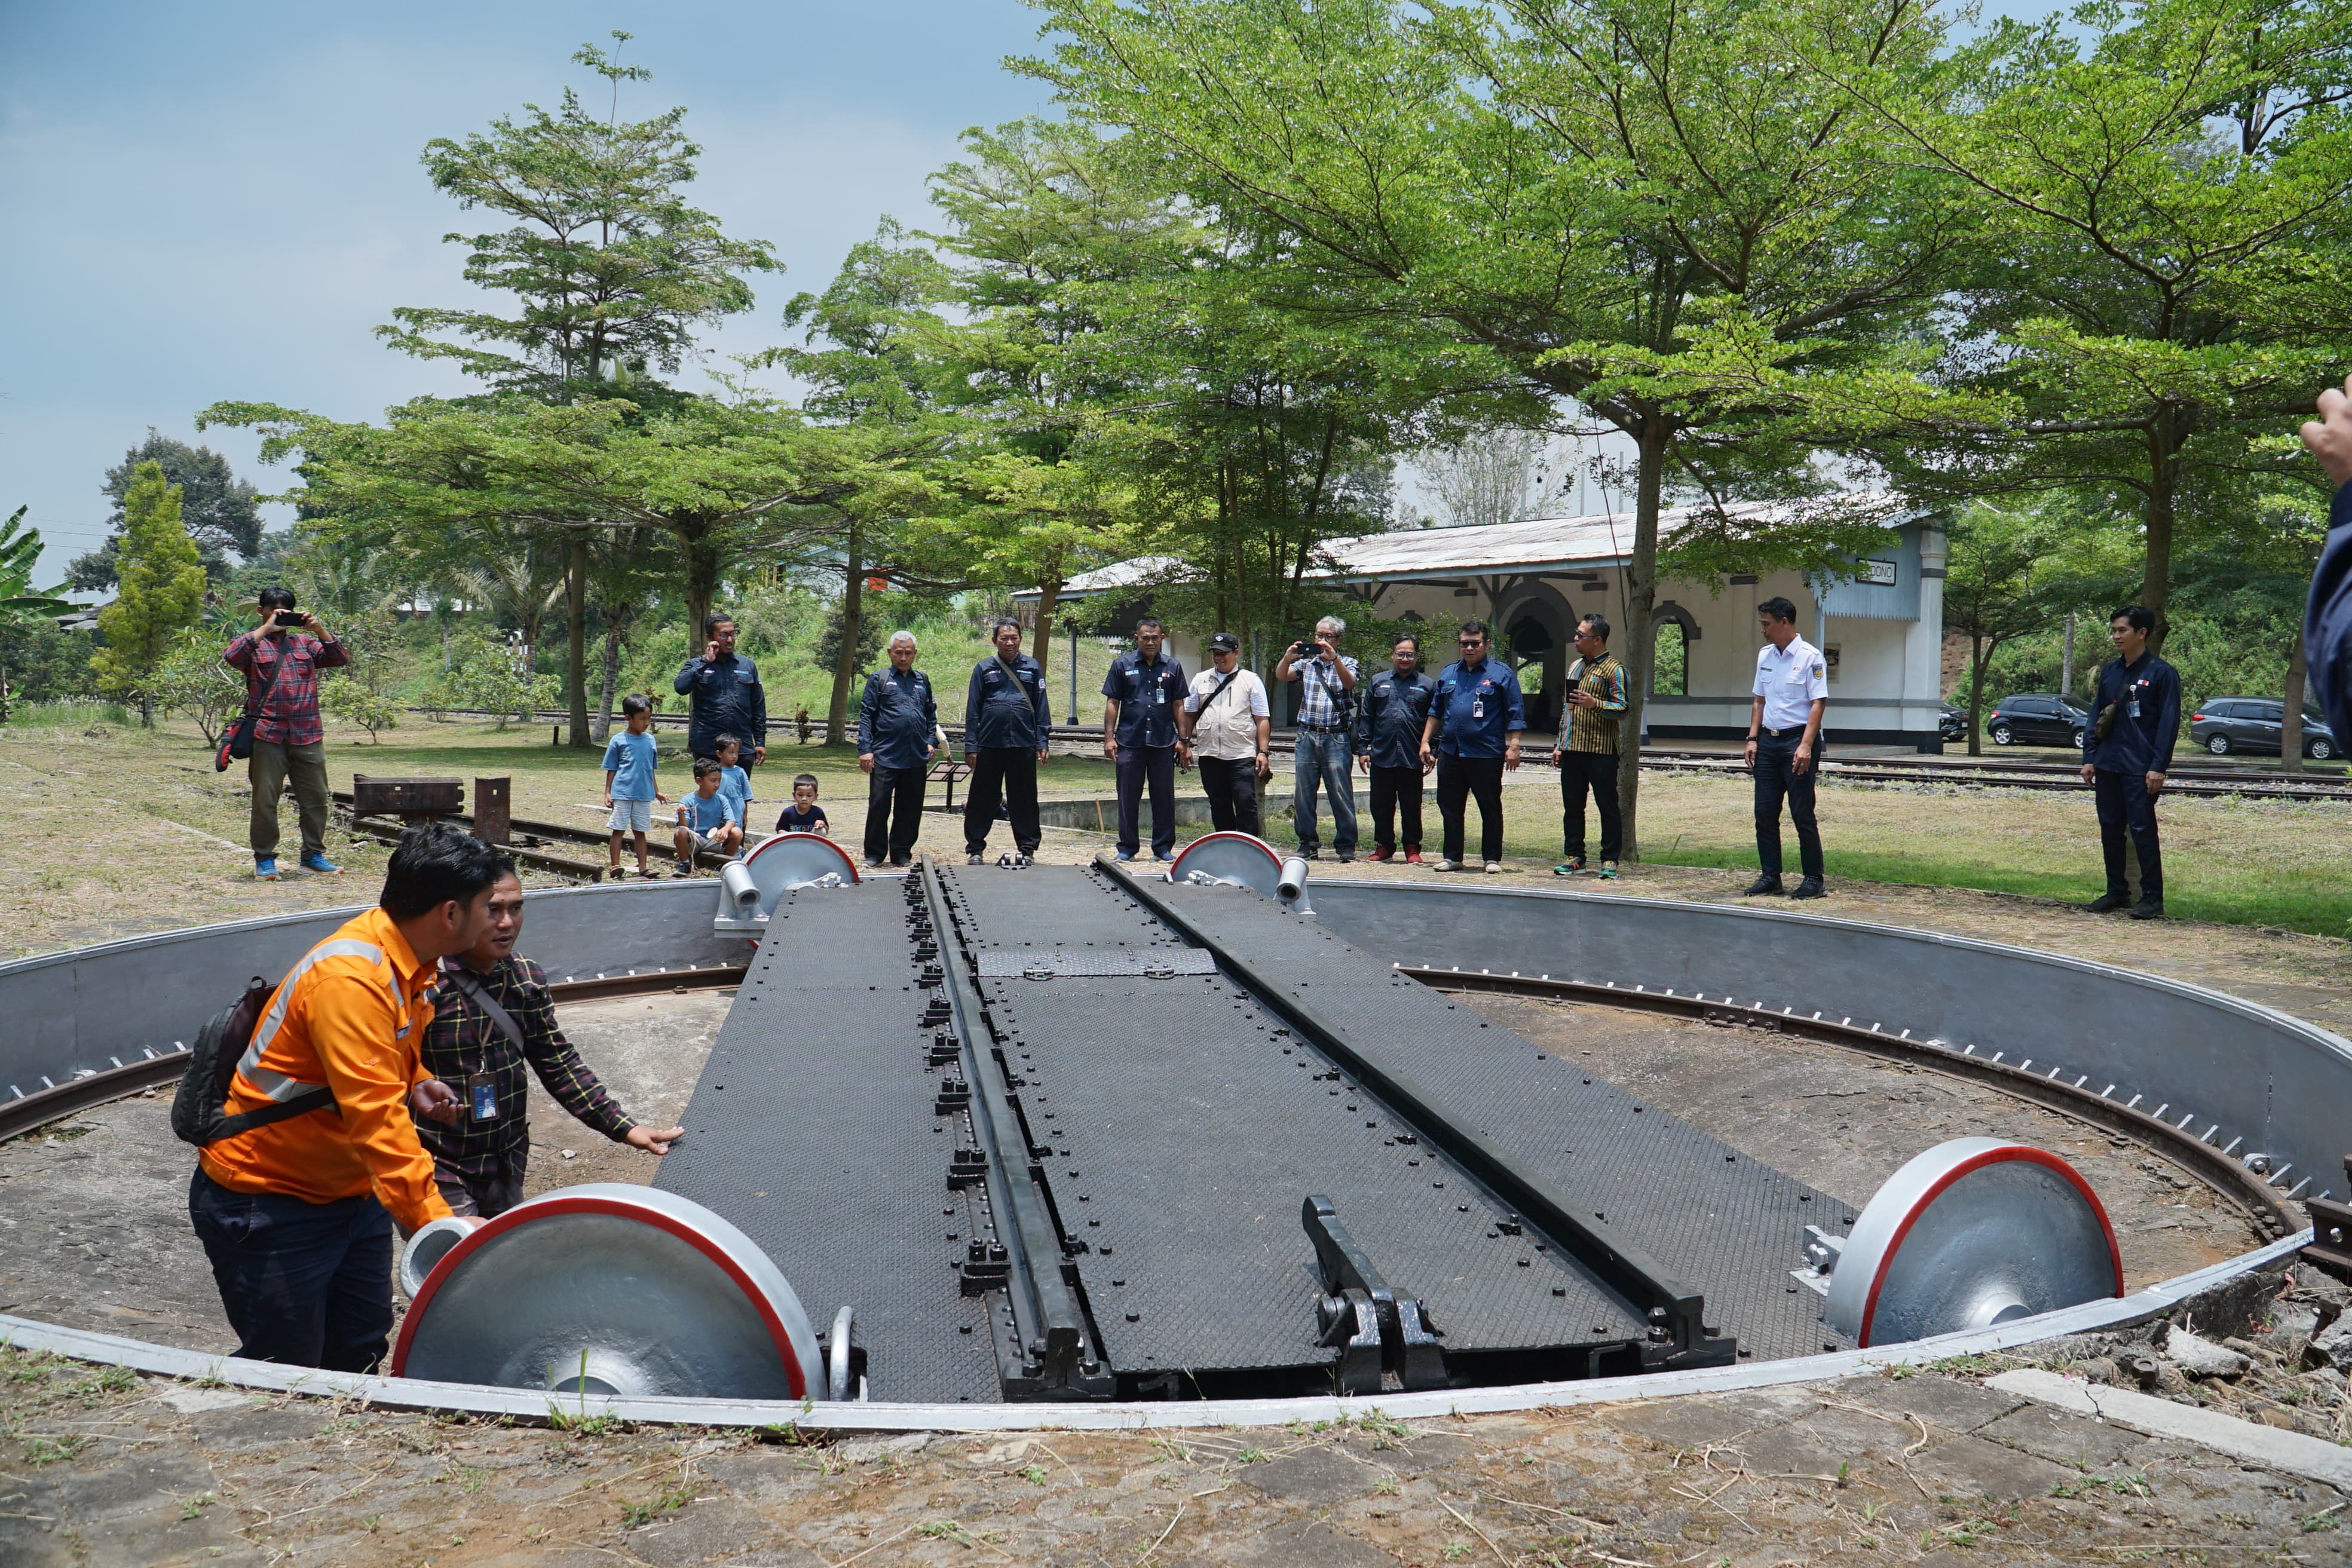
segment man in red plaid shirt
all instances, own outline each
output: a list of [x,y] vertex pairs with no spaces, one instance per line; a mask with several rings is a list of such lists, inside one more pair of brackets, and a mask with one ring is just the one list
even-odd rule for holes
[[431,1075],[411,1095],[419,1137],[435,1160],[435,1182],[455,1215],[492,1218],[521,1200],[530,1148],[526,1068],[580,1122],[620,1142],[660,1156],[683,1133],[682,1126],[656,1130],[637,1125],[615,1103],[562,1033],[544,973],[514,951],[522,926],[523,893],[511,869],[492,886],[484,933],[469,952],[445,961],[430,996],[435,1009],[421,1051],[423,1065]]
[[257,595],[263,617],[254,630],[237,637],[224,652],[224,662],[245,674],[248,705],[259,705],[247,773],[252,785],[249,837],[260,879],[278,879],[278,800],[289,780],[297,801],[301,837],[301,867],[313,873],[334,874],[341,869],[324,856],[324,837],[331,808],[331,788],[323,752],[323,732],[318,701],[318,670],[347,665],[348,651],[312,615],[295,609],[295,595],[282,585],[270,585]]

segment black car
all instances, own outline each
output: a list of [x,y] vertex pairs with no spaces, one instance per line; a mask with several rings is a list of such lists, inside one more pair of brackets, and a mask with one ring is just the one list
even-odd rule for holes
[[2082,747],[2088,721],[2088,710],[2073,698],[2046,693],[2016,694],[2002,700],[1985,717],[1985,732],[1997,745],[2034,744]]
[[[2281,754],[2285,703],[2276,700],[2238,697],[2210,699],[2190,710],[2190,742],[2215,755],[2242,752]],[[2323,716],[2307,708],[2304,715],[2302,747],[2305,757],[2326,761],[2342,755],[2341,747]]]
[[1948,743],[1965,740],[1969,727],[1969,719],[1966,710],[1954,704],[1948,702],[1941,705],[1938,716],[1939,739]]

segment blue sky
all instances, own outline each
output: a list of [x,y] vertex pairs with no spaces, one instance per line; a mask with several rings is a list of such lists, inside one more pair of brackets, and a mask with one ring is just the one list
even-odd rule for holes
[[1036,15],[1014,0],[874,0],[591,6],[499,0],[357,7],[228,3],[0,5],[0,518],[24,502],[47,542],[44,580],[105,536],[101,474],[152,426],[213,446],[266,492],[289,479],[253,462],[254,438],[237,430],[194,431],[194,412],[223,397],[269,400],[355,419],[421,393],[458,391],[459,376],[385,350],[371,333],[395,305],[461,303],[463,251],[440,237],[478,221],[431,189],[416,160],[424,143],[595,81],[568,56],[617,26],[636,34],[623,58],[653,68],[653,81],[624,88],[623,111],[641,117],[681,102],[704,154],[696,196],[736,234],[773,241],[787,272],[763,279],[756,309],[705,341],[721,355],[785,340],[780,312],[793,292],[820,287],[882,214],[925,220],[924,175],[954,154],[960,131],[1051,110],[1044,86],[1003,70],[1001,58],[1035,47]]

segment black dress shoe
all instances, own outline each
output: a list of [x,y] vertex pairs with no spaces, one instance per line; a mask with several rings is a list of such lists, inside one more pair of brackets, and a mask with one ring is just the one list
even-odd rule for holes
[[1822,897],[1824,892],[1822,882],[1820,878],[1805,878],[1788,896],[1795,900],[1817,899]]
[[2095,914],[2105,914],[2126,907],[2130,901],[2126,895],[2109,891],[2084,906],[2086,911]]
[[1759,875],[1743,892],[1742,897],[1749,897],[1781,894],[1785,891],[1780,877],[1769,875]]
[[2161,900],[2144,900],[2127,910],[2128,918],[2136,920],[2157,920],[2164,918],[2165,912],[2164,905]]

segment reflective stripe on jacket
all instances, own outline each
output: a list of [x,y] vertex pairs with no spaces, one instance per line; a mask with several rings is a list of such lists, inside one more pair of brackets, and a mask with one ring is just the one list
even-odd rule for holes
[[334,1105],[208,1144],[199,1153],[204,1169],[214,1180],[236,1191],[283,1194],[323,1204],[373,1191],[404,1229],[449,1214],[433,1182],[433,1164],[410,1120],[406,1095],[425,1076],[420,1049],[433,1007],[425,998],[435,971],[418,960],[388,913],[373,909],[345,924],[305,954],[274,993],[234,1078],[226,1110],[232,1115],[288,1100],[303,1089],[323,1084],[333,1092]]

